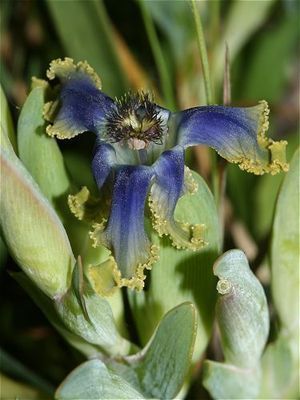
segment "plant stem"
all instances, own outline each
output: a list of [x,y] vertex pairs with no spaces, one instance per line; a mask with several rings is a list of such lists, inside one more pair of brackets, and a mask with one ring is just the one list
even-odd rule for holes
[[210,13],[210,42],[213,49],[213,51],[215,51],[217,42],[218,42],[219,37],[220,23],[220,0],[214,0],[210,2],[210,8],[211,6]]
[[145,4],[145,0],[139,0],[138,3],[139,4],[145,27],[148,37],[154,58],[157,69],[159,74],[160,80],[162,87],[163,94],[167,107],[168,107],[174,110],[176,106],[176,102],[175,102],[170,74],[160,45],[152,18]]
[[[197,42],[201,61],[204,79],[206,102],[207,105],[213,104],[214,101],[210,76],[208,57],[206,47],[203,29],[201,20],[200,15],[197,9],[196,0],[190,0],[191,2],[192,9],[195,25],[197,36]],[[217,159],[215,151],[211,150],[210,153],[211,162],[211,166],[212,186],[216,204],[219,205],[219,183],[217,163]]]
[[197,41],[202,67],[204,79],[205,90],[206,98],[206,102],[208,105],[213,104],[213,96],[211,83],[208,58],[205,41],[202,24],[199,13],[196,6],[196,0],[190,0],[191,2],[197,36]]

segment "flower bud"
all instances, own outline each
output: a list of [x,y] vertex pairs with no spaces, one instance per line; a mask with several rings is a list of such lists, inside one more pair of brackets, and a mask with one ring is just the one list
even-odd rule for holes
[[13,152],[12,147],[6,146],[6,151],[1,147],[1,178],[0,219],[3,235],[12,255],[23,270],[40,289],[51,298],[60,297],[69,287],[74,260],[69,241],[62,224],[53,209],[41,193],[38,187],[20,161]]
[[233,364],[239,367],[250,368],[257,364],[263,351],[268,335],[269,327],[268,310],[266,298],[261,284],[251,271],[248,264],[246,257],[242,251],[238,250],[232,250],[227,252],[218,259],[214,266],[214,274],[218,276],[219,280],[217,286],[220,296],[217,302],[216,313],[221,335],[222,345],[225,358],[227,363]]

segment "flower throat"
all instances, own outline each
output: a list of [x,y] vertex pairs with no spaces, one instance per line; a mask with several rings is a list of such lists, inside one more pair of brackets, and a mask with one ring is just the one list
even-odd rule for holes
[[163,145],[163,135],[164,131],[162,118],[159,116],[159,112],[155,104],[148,93],[141,92],[134,94],[130,93],[115,102],[116,106],[114,107],[106,118],[105,135],[106,139],[112,143],[120,142],[128,145],[129,148],[137,150],[141,150],[146,149],[151,142],[159,145]]

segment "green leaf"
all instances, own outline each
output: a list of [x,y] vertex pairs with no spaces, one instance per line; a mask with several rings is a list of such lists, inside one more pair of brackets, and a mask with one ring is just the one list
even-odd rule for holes
[[63,201],[67,204],[66,195],[69,189],[70,185],[69,179],[64,164],[63,158],[55,139],[49,137],[45,131],[45,121],[43,118],[44,94],[45,89],[41,87],[36,87],[30,93],[22,109],[18,123],[18,146],[20,158],[28,170],[39,186],[41,190],[48,199],[54,205],[56,209],[62,208],[56,203]]
[[[244,71],[240,90],[245,99],[251,100],[264,99],[269,102],[277,102],[281,100],[289,80],[288,68],[290,68],[289,62],[293,60],[290,56],[295,52],[296,43],[299,38],[298,17],[297,13],[293,14],[287,13],[280,18],[278,18],[278,22],[263,32],[256,44],[250,56],[248,56],[247,69]],[[268,84],[265,85],[266,73],[268,74]],[[276,58],[276,63],[273,62]]]
[[12,276],[28,294],[45,315],[47,319],[55,328],[70,344],[81,352],[87,357],[96,356],[94,355],[101,352],[101,350],[99,347],[92,345],[79,336],[69,331],[66,327],[64,323],[56,311],[54,302],[45,295],[44,296],[43,292],[22,272],[11,273]]
[[[286,174],[285,173],[281,173],[274,176],[267,174],[259,177],[256,181],[256,183],[253,189],[253,199],[254,203],[253,205],[254,211],[253,211],[256,216],[255,221],[251,220],[252,224],[251,225],[256,237],[262,238],[271,231],[274,215],[275,207],[280,187]],[[287,152],[287,160],[290,161],[299,144],[299,139],[297,134],[291,134],[285,139],[288,141]],[[249,204],[246,202],[245,206],[249,209]],[[252,213],[248,212],[250,218]],[[241,184],[239,181],[239,188]],[[248,194],[248,200],[249,198],[249,192]]]
[[70,374],[62,383],[59,387],[56,392],[55,398],[59,400],[77,400],[84,399],[88,400],[117,399],[143,399],[144,397],[139,393],[128,383],[121,377],[108,370],[103,362],[97,359],[93,359],[81,365]]
[[78,188],[82,188],[84,186],[88,187],[89,191],[93,194],[98,194],[98,189],[95,182],[92,172],[91,165],[91,159],[87,156],[81,153],[81,148],[78,150],[69,150],[64,151],[64,161],[68,171],[70,174],[72,181]]
[[214,266],[214,272],[219,278],[217,289],[221,295],[218,300],[216,309],[217,321],[220,329],[222,346],[226,362],[241,367],[250,368],[258,363],[262,353],[268,336],[269,328],[269,319],[268,308],[265,294],[261,284],[250,269],[246,256],[241,250],[230,250],[223,254],[217,261]]
[[1,148],[1,171],[2,175],[0,204],[1,212],[0,219],[3,235],[11,254],[23,270],[38,286],[44,293],[51,297],[60,296],[65,293],[70,284],[71,275],[74,259],[68,238],[62,224],[49,203],[44,197],[30,175],[15,155],[12,149],[7,151]]
[[12,120],[10,112],[6,98],[3,90],[0,84],[0,117],[1,127],[0,125],[1,132],[1,136],[6,135],[11,143],[15,152],[17,148],[16,143],[16,139]]
[[288,342],[285,338],[279,338],[273,343],[269,344],[262,358],[262,383],[259,398],[266,399],[294,399],[299,398],[299,370],[298,366],[294,364],[292,352]]
[[146,288],[143,292],[138,294],[129,292],[132,307],[134,316],[143,345],[149,340],[149,336],[165,313],[182,302],[189,301],[196,305],[199,318],[198,325],[198,331],[194,354],[194,360],[198,359],[205,348],[210,337],[214,313],[214,308],[216,296],[215,287],[215,280],[212,270],[212,265],[218,255],[220,239],[217,212],[212,194],[202,178],[194,172],[193,177],[198,185],[198,190],[194,195],[187,194],[180,199],[176,209],[176,218],[180,221],[184,221],[195,224],[202,223],[206,225],[205,240],[209,243],[202,250],[195,252],[187,250],[178,250],[172,247],[168,238],[159,239],[155,234],[154,239],[160,247],[159,260],[154,265],[148,278],[150,287]]
[[258,387],[260,383],[260,371],[259,367],[252,370],[245,370],[229,364],[224,364],[212,361],[205,361],[203,373],[204,377],[203,383],[205,388],[208,390],[213,399],[253,399],[257,398],[258,391]]
[[256,398],[259,392],[261,379],[260,360],[268,335],[269,329],[268,306],[262,286],[250,269],[245,254],[239,250],[231,250],[222,255],[216,262],[214,266],[214,272],[219,278],[217,289],[221,296],[217,302],[216,312],[217,320],[220,331],[222,347],[225,359],[225,363],[206,361],[205,366],[203,384],[213,397],[218,399],[245,398]]
[[138,377],[140,387],[147,398],[169,399],[174,398],[181,388],[190,367],[196,334],[196,310],[192,303],[187,302],[176,307],[167,313],[162,320],[152,338],[146,347],[138,354],[133,357],[139,359],[133,367]]
[[110,355],[118,354],[121,355],[127,355],[131,349],[131,343],[119,335],[110,304],[106,299],[101,297],[86,283],[80,294],[80,299],[78,299],[79,294],[76,290],[71,289],[61,298],[56,301],[55,307],[65,325],[69,330],[93,345],[99,346],[104,353]]
[[274,220],[271,250],[271,283],[273,299],[282,327],[282,334],[289,337],[290,336],[294,337],[296,342],[298,342],[299,334],[299,154],[299,150],[297,150],[290,164],[290,169],[285,178],[277,202]]
[[[115,381],[125,382],[137,391],[134,394],[141,393],[140,398],[149,398],[168,399],[174,398],[179,391],[182,385],[190,367],[193,349],[196,333],[196,311],[194,307],[191,303],[184,303],[168,312],[164,317],[149,342],[143,350],[131,356],[110,358],[106,362],[105,374],[115,377]],[[93,391],[89,396],[94,395],[96,399],[104,390],[109,391],[111,383],[104,376],[101,382],[98,378],[99,372],[95,373],[90,371],[89,373],[93,380],[88,383]],[[78,377],[81,367],[78,368],[67,379],[58,390],[58,399],[70,398],[68,397],[61,397],[65,388],[65,384],[70,382],[70,388],[77,390],[76,383],[82,378]],[[114,398],[124,398],[119,396],[119,392],[107,392]],[[103,371],[105,367],[102,364],[96,363],[97,369]],[[87,364],[83,364],[82,369],[89,368]],[[77,370],[79,373],[73,376]]]
[[121,70],[112,39],[112,27],[105,10],[103,3],[95,0],[83,1],[85,0],[69,1],[63,1],[47,0],[47,4],[50,11],[58,33],[66,52],[63,56],[68,56],[73,58],[77,61],[86,60],[97,72],[103,81],[104,91],[108,92],[110,96],[117,96],[122,94],[126,88],[126,82]]
[[[292,367],[289,371],[290,386],[287,380],[286,385],[280,389],[286,392],[291,391],[293,397],[299,388],[299,166],[300,168],[299,160],[300,150],[298,149],[295,153],[290,165],[290,169],[285,178],[279,194],[275,212],[271,250],[271,286],[274,305],[279,317],[280,323],[279,339],[283,342],[285,347],[289,347],[292,358]],[[281,373],[281,369],[285,369],[285,362],[282,345],[276,343],[273,350],[270,350],[268,357],[274,360],[266,365],[267,374],[277,375]]]
[[[187,49],[186,43],[191,40],[194,33],[194,26],[192,25],[190,4],[185,1],[178,1],[171,4],[165,1],[144,1],[144,5],[149,11],[151,13],[152,17],[166,35],[170,44],[171,48],[176,60],[181,63],[183,62],[182,55]],[[183,25],[186,29],[181,29]]]
[[215,58],[212,67],[212,72],[213,80],[219,84],[220,84],[223,76],[224,66],[225,44],[227,43],[230,53],[231,60],[233,60],[241,49],[249,39],[265,21],[275,0],[257,1],[240,1],[236,0],[231,3],[223,29],[221,38],[215,52]]

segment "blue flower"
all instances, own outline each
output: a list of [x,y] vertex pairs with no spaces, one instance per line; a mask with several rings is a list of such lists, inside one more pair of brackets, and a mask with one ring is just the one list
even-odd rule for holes
[[107,213],[103,208],[99,209],[99,201],[91,196],[87,188],[83,188],[79,194],[69,197],[70,208],[79,219],[85,219],[92,222],[91,237],[95,246],[103,245],[110,249],[113,257],[112,262],[104,264],[103,271],[111,273],[112,280],[118,287],[125,286],[141,289],[145,278],[144,269],[150,267],[158,258],[158,248],[151,243],[145,228],[145,209],[150,211],[153,228],[161,235],[168,235],[175,247],[196,250],[205,245],[203,237],[204,225],[189,225],[175,220],[174,213],[179,198],[185,193],[198,190],[189,170],[184,164],[184,154],[187,147],[199,144],[205,144],[213,148],[228,161],[239,164],[240,168],[255,174],[269,173],[274,174],[282,170],[286,171],[288,167],[285,161],[285,141],[276,142],[266,137],[265,133],[268,128],[268,107],[266,102],[262,101],[256,106],[248,108],[239,108],[219,106],[197,107],[174,113],[155,104],[149,95],[144,93],[130,94],[119,100],[113,100],[101,91],[100,79],[86,62],[81,62],[75,65],[71,59],[64,60],[55,60],[51,64],[46,76],[51,80],[55,78],[60,82],[58,99],[45,104],[45,118],[51,122],[47,129],[48,134],[61,139],[70,138],[87,131],[96,134],[95,150],[92,162],[92,171],[100,193],[104,193],[109,204]]

